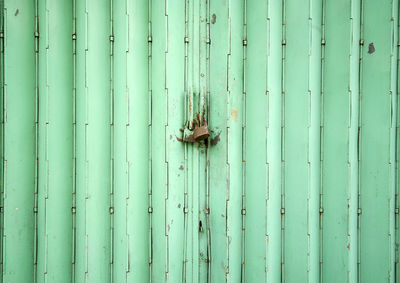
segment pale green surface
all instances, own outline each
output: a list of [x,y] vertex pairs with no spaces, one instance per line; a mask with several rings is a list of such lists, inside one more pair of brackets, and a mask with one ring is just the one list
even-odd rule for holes
[[4,48],[4,90],[3,94],[4,104],[4,122],[3,131],[4,139],[3,158],[4,212],[3,253],[3,282],[30,282],[34,274],[34,248],[33,244],[34,236],[34,203],[35,183],[36,153],[35,149],[36,129],[35,125],[36,119],[35,68],[35,13],[34,0],[18,1],[6,0],[4,4],[5,30]]
[[110,213],[111,177],[111,130],[112,118],[111,114],[112,100],[111,92],[110,37],[110,22],[111,2],[106,0],[101,1],[93,0],[77,1],[76,12],[77,37],[76,94],[76,237],[75,282],[109,282],[111,277],[111,217]]
[[[392,98],[390,94],[391,86],[391,58],[392,44],[391,39],[393,35],[391,29],[392,5],[388,2],[384,4],[369,0],[363,3],[363,31],[362,38],[364,42],[362,53],[360,86],[361,90],[360,112],[361,116],[360,121],[361,130],[360,145],[360,205],[362,209],[360,231],[360,277],[362,282],[394,282],[394,278],[389,278],[390,270],[394,268],[393,258],[389,255],[395,249],[389,237],[391,231],[391,221],[394,207],[390,207],[391,200],[394,196],[390,183],[390,160],[392,160],[390,148],[391,132],[391,106]],[[371,54],[367,53],[371,42],[375,45],[375,52]]]
[[72,258],[72,218],[71,209],[72,205],[73,145],[73,95],[73,69],[71,36],[72,32],[72,6],[64,1],[39,1],[38,6],[40,21],[39,29],[42,33],[42,38],[39,43],[39,123],[38,156],[39,164],[38,187],[38,255],[37,282],[71,282]]
[[[398,273],[398,187],[398,112],[397,108],[398,66],[398,1],[350,0],[325,1],[309,0],[262,1],[206,0],[184,1],[142,0],[8,1],[4,3],[4,50],[1,57],[2,109],[2,220],[2,282],[301,282],[394,282]],[[190,117],[188,97],[193,97],[193,112],[198,112],[206,98],[212,139],[219,134],[219,142],[209,146],[179,142],[181,129]],[[370,42],[374,44],[375,51],[368,54]],[[34,26],[36,13],[40,24]]]
[[118,282],[149,282],[149,232],[148,195],[149,175],[148,171],[149,157],[148,139],[149,117],[148,74],[148,45],[147,41],[148,23],[148,5],[145,5],[145,1],[113,1],[114,37],[113,67],[114,91],[114,213],[113,281]]

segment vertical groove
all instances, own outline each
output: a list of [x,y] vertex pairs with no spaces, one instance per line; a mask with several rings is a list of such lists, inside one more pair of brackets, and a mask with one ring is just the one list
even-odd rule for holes
[[247,112],[246,103],[246,78],[247,56],[247,0],[243,0],[243,10],[242,14],[243,20],[243,36],[242,47],[243,51],[242,74],[243,83],[242,88],[242,113],[241,117],[242,125],[241,133],[242,153],[241,160],[242,158],[242,169],[241,176],[242,180],[241,187],[242,185],[241,212],[242,215],[241,220],[241,261],[241,282],[245,283],[246,273],[245,275],[246,269],[246,228],[246,187],[247,184],[246,179],[246,110]]
[[153,207],[152,218],[152,281],[157,282],[164,282],[168,280],[168,242],[166,222],[166,212],[169,186],[168,181],[168,169],[165,140],[166,136],[166,127],[168,126],[167,115],[167,99],[168,93],[166,87],[166,74],[165,69],[168,52],[167,45],[167,27],[168,23],[167,8],[167,1],[157,0],[159,1],[152,1],[152,10],[151,21],[153,42],[152,47],[152,71],[151,76],[152,104],[151,117],[152,121],[151,140],[151,171],[152,203]]
[[149,283],[153,282],[152,277],[153,279],[153,237],[153,216],[152,187],[153,189],[152,174],[153,170],[152,169],[152,112],[153,110],[152,99],[152,45],[152,6],[153,0],[149,0],[148,3],[148,68],[147,73],[148,81],[147,79],[148,95],[148,145],[149,149],[148,156],[148,205],[149,222],[148,239],[149,244],[148,257],[148,266],[149,264],[148,275]]
[[361,176],[360,171],[361,161],[362,139],[362,104],[361,106],[362,100],[363,90],[362,86],[363,62],[363,54],[362,50],[364,43],[364,0],[360,0],[360,30],[359,65],[359,71],[358,90],[359,88],[358,97],[358,121],[357,144],[357,165],[358,169],[357,192],[357,283],[361,283],[362,278],[361,277],[361,224],[362,226],[361,218],[361,214],[362,210],[361,205]]
[[[207,255],[207,283],[211,281],[211,249],[210,212],[210,151],[211,150],[207,149],[206,164],[206,188],[205,197],[206,201],[205,208],[206,227]],[[211,74],[210,69],[210,46],[211,42],[210,35],[210,24],[211,20],[210,7],[210,0],[206,0],[206,6],[205,4],[206,14],[206,20],[207,18],[206,29],[206,65],[206,100],[208,104],[207,107],[207,121],[211,122],[210,115],[211,100],[210,89]]]
[[310,0],[309,5],[309,31],[310,35],[309,52],[309,66],[308,81],[310,105],[309,116],[310,114],[309,127],[309,142],[308,146],[309,180],[308,203],[308,239],[309,243],[308,258],[308,282],[319,282],[320,274],[320,267],[319,250],[320,244],[319,219],[320,197],[320,184],[321,180],[320,175],[321,162],[320,153],[320,135],[321,115],[320,111],[321,87],[321,28],[322,19],[321,15],[322,9],[321,1]]
[[4,94],[4,0],[1,0],[0,3],[0,118],[1,120],[0,145],[1,154],[0,167],[1,172],[0,181],[0,238],[0,282],[3,283],[3,261],[4,263],[3,253],[4,221],[4,172],[5,174],[4,165],[4,125],[5,119],[4,111],[5,113]]
[[76,137],[77,137],[76,100],[77,102],[76,92],[77,86],[76,79],[77,59],[76,52],[77,48],[76,39],[77,30],[76,17],[77,13],[76,9],[77,5],[76,0],[73,0],[72,3],[72,63],[73,67],[72,74],[73,85],[72,96],[72,112],[73,132],[72,141],[73,145],[72,150],[73,150],[72,171],[72,206],[71,210],[72,216],[72,235],[71,246],[72,250],[71,255],[72,258],[71,263],[71,282],[75,283],[76,267],[76,227],[76,194],[77,196],[76,187],[76,169],[77,151],[76,147],[77,143]]
[[358,275],[357,268],[357,254],[358,248],[357,225],[358,217],[357,213],[358,209],[358,183],[359,179],[358,164],[359,154],[358,147],[359,123],[359,95],[360,91],[359,87],[360,69],[360,29],[361,19],[360,0],[351,0],[350,26],[351,30],[350,29],[349,82],[350,108],[349,133],[348,154],[349,170],[348,215],[348,243],[350,248],[348,250],[348,282],[357,282]]
[[[194,207],[194,211],[198,213],[198,218],[196,230],[198,245],[198,250],[195,255],[198,259],[198,270],[197,275],[194,280],[194,282],[207,282],[207,270],[208,266],[207,245],[207,223],[206,219],[207,195],[207,165],[208,151],[207,144],[203,143],[197,150],[199,155],[198,162],[198,178],[199,178],[197,191],[198,199],[197,206]],[[207,6],[207,0],[200,0],[198,6],[198,13],[196,17],[196,21],[199,26],[199,33],[198,40],[199,44],[198,73],[198,86],[200,101],[200,107],[199,112],[204,113],[204,117],[199,117],[207,122],[208,120],[208,106],[207,83],[208,78],[207,65],[207,50],[208,46],[207,41],[207,27],[208,23]]]
[[[187,280],[188,258],[188,247],[189,243],[188,238],[188,221],[189,223],[188,215],[186,209],[188,206],[188,200],[189,178],[189,164],[191,160],[191,156],[189,150],[189,144],[185,142],[184,147],[184,160],[185,158],[184,167],[184,202],[182,206],[184,215],[183,226],[183,233],[182,266],[182,282],[185,282]],[[184,96],[184,111],[185,115],[184,128],[185,128],[189,125],[185,124],[189,121],[189,102],[189,89],[188,81],[189,77],[189,36],[189,1],[185,0],[185,15],[184,30],[185,28],[184,41],[185,46],[184,49]]]
[[286,233],[285,229],[286,221],[285,213],[286,203],[286,158],[285,154],[286,150],[286,110],[286,84],[285,86],[286,78],[286,72],[287,64],[286,59],[287,23],[286,5],[287,6],[286,0],[282,0],[282,63],[282,78],[281,82],[282,94],[282,103],[281,107],[282,119],[281,126],[282,124],[281,137],[281,160],[282,164],[281,171],[281,223],[281,283],[286,281],[285,267],[286,239]]
[[34,197],[33,210],[34,220],[33,243],[33,282],[37,283],[37,274],[38,252],[38,194],[38,189],[39,167],[38,147],[39,123],[39,27],[38,0],[35,0],[34,4],[35,16],[35,34],[34,32],[35,40],[35,161],[35,174]]
[[318,197],[319,201],[319,220],[319,232],[318,237],[319,241],[318,246],[318,263],[319,273],[318,281],[323,282],[324,275],[323,270],[323,254],[324,250],[323,231],[323,217],[324,207],[323,198],[324,192],[323,181],[323,167],[324,145],[323,141],[324,119],[324,103],[323,96],[324,98],[325,64],[325,50],[326,34],[325,30],[326,24],[326,0],[321,0],[321,32],[320,43],[321,47],[320,86],[320,99],[319,114],[320,118],[319,125],[319,165],[320,163],[319,172],[319,193]]
[[396,282],[396,235],[395,230],[396,226],[395,222],[396,202],[396,147],[397,123],[397,99],[398,71],[397,67],[398,43],[398,7],[399,9],[398,1],[392,1],[391,22],[391,33],[390,76],[390,91],[391,107],[390,135],[389,164],[390,176],[389,187],[390,185],[389,194],[389,243],[390,247],[389,252],[390,256],[389,277],[389,282]]
[[109,193],[109,221],[110,225],[109,236],[109,250],[110,255],[109,262],[110,263],[109,268],[110,273],[108,279],[110,283],[114,282],[114,219],[114,153],[114,125],[114,28],[113,5],[114,0],[110,0],[109,7],[110,10],[109,14],[110,20],[109,25],[109,44],[110,56],[109,69],[110,75],[109,98],[109,114],[110,112],[109,120],[110,134],[109,138],[110,164],[110,168],[109,175],[110,173]]
[[394,42],[396,49],[397,60],[396,65],[397,77],[395,93],[396,97],[396,111],[393,111],[393,115],[396,115],[396,128],[395,159],[396,168],[395,177],[395,195],[394,206],[395,216],[394,220],[395,232],[395,246],[394,255],[395,259],[394,272],[394,282],[400,282],[399,261],[399,246],[400,242],[399,223],[399,165],[399,133],[400,135],[399,124],[400,119],[399,114],[400,114],[399,107],[399,67],[400,63],[399,48],[399,43],[400,24],[399,20],[400,11],[400,7],[397,7],[397,15],[396,13],[397,21],[397,30],[395,38],[397,38],[397,42]]
[[169,165],[169,153],[167,147],[167,130],[169,121],[168,110],[169,95],[168,84],[168,71],[167,73],[169,46],[169,21],[168,12],[169,4],[168,0],[165,0],[164,5],[165,34],[165,45],[163,63],[164,73],[164,77],[163,82],[164,86],[162,91],[165,98],[165,103],[164,108],[165,114],[165,118],[163,126],[163,134],[159,136],[163,138],[164,152],[164,160],[165,180],[166,188],[163,207],[164,211],[164,227],[165,247],[166,251],[165,264],[165,282],[168,283],[170,282],[170,248],[169,227],[167,223],[169,220],[169,215],[168,211],[169,205],[170,188],[170,184]]

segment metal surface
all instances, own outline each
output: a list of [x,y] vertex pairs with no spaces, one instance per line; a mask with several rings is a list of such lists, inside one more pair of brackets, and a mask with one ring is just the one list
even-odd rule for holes
[[0,282],[249,282],[400,282],[398,247],[400,243],[398,190],[399,131],[398,88],[399,4],[397,0],[300,0],[193,0],[170,1],[110,0],[17,0],[2,0],[0,4],[1,133],[0,264]]

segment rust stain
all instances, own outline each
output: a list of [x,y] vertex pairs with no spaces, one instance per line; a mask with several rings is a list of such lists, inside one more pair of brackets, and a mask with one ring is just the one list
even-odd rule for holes
[[211,21],[212,24],[215,24],[216,22],[216,15],[217,14],[213,13]]
[[182,164],[179,168],[179,170],[183,171],[184,169],[183,165]]
[[235,110],[232,110],[231,114],[234,120],[236,121],[237,119],[238,113],[238,109],[233,109]]
[[373,42],[371,42],[368,47],[368,53],[371,54],[375,52],[375,48]]
[[210,141],[211,146],[213,146],[217,145],[220,140],[220,136],[221,132],[219,133],[212,139]]
[[14,15],[17,16],[19,13],[19,9],[16,10]]

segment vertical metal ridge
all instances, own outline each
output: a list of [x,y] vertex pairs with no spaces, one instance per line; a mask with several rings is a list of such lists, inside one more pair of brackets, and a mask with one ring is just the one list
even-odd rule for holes
[[[210,226],[211,228],[210,217],[210,151],[211,150],[207,149],[206,154],[206,176],[205,183],[206,181],[205,198],[206,203],[205,206],[206,231],[207,251],[207,282],[211,282],[211,233]],[[210,46],[211,42],[210,35],[210,27],[211,19],[210,6],[210,1],[206,1],[206,7],[205,5],[207,22],[206,25],[206,45],[207,43],[206,52],[206,67],[206,96],[208,104],[207,120],[211,122],[210,115],[211,100],[210,87],[211,76],[210,65]]]
[[267,189],[266,212],[266,257],[267,261],[266,265],[267,279],[268,282],[277,282],[281,280],[281,270],[282,258],[281,253],[282,249],[281,222],[282,186],[282,153],[281,149],[282,143],[282,54],[282,2],[272,1],[268,0],[267,2],[268,12],[267,10],[268,27],[267,32],[269,40],[267,47],[267,86],[268,108],[267,141],[267,155],[268,177]]
[[37,274],[38,252],[38,195],[39,161],[38,150],[39,128],[39,23],[38,4],[38,0],[35,0],[34,4],[35,28],[35,67],[35,161],[35,176],[34,193],[33,212],[34,220],[33,243],[33,282],[37,283]]
[[321,71],[320,80],[321,85],[320,90],[320,133],[319,131],[320,137],[319,136],[320,145],[319,152],[320,170],[319,174],[320,174],[319,184],[320,188],[319,197],[319,254],[318,256],[319,260],[319,269],[320,273],[318,278],[319,282],[323,282],[324,278],[323,265],[324,241],[323,236],[323,224],[324,216],[323,218],[324,208],[324,198],[323,173],[324,139],[324,104],[325,72],[325,56],[326,52],[325,48],[326,38],[326,0],[322,0],[321,5],[321,42],[320,40],[321,47],[321,66],[320,73]]
[[281,172],[281,283],[286,281],[285,265],[286,249],[286,233],[285,229],[286,221],[285,215],[286,201],[286,160],[285,156],[286,138],[286,132],[285,128],[286,124],[286,83],[285,85],[286,77],[286,71],[287,67],[286,58],[287,25],[286,24],[287,20],[286,7],[287,5],[286,0],[282,0],[282,63],[282,80],[281,78],[282,103],[281,107],[282,119],[281,126],[282,124],[281,137],[281,165],[282,163]]
[[393,115],[396,115],[396,133],[395,156],[396,171],[395,174],[395,194],[394,209],[395,215],[394,220],[395,224],[395,247],[394,254],[395,259],[394,272],[394,282],[400,282],[399,261],[399,246],[400,242],[399,223],[399,143],[399,132],[400,134],[399,125],[400,118],[399,115],[400,114],[399,107],[399,71],[400,59],[399,52],[399,48],[400,40],[399,42],[400,24],[399,20],[400,12],[400,7],[397,7],[397,15],[396,13],[397,21],[397,36],[397,42],[394,42],[395,44],[397,59],[396,65],[397,77],[397,82],[395,92],[397,102],[396,109],[398,111],[393,111]]
[[359,188],[358,155],[359,117],[359,96],[360,90],[359,86],[360,74],[360,37],[361,13],[360,0],[352,0],[350,4],[350,40],[349,71],[349,86],[350,104],[349,135],[348,154],[349,170],[348,205],[348,242],[349,246],[348,251],[348,282],[357,282],[358,278],[357,266],[358,242],[357,228],[358,216],[358,186]]
[[400,12],[400,7],[397,7],[397,42],[395,42],[396,51],[397,55],[396,69],[397,73],[397,84],[395,89],[397,102],[396,111],[393,115],[396,115],[396,133],[395,156],[396,169],[395,176],[395,201],[394,205],[395,215],[394,219],[395,225],[395,253],[394,278],[395,282],[400,282],[399,261],[399,244],[400,240],[399,225],[399,171],[399,144],[398,146],[399,138],[399,123],[400,119],[399,114],[400,114],[399,107],[399,64],[400,60],[399,51],[399,46],[400,40],[399,42],[400,24],[399,20]]
[[[188,238],[188,231],[189,221],[188,214],[186,210],[188,206],[188,192],[190,184],[189,183],[189,166],[191,159],[191,153],[189,150],[189,146],[186,142],[184,145],[184,188],[184,202],[182,205],[184,217],[183,224],[183,240],[182,263],[183,264],[182,271],[182,282],[186,282],[185,281],[187,277],[188,261],[188,247],[189,243]],[[185,18],[184,27],[185,31],[184,38],[185,49],[184,60],[184,106],[185,122],[190,120],[190,112],[189,107],[192,107],[192,101],[190,95],[192,95],[191,91],[191,87],[189,85],[189,50],[190,43],[189,38],[190,33],[189,28],[189,21],[190,15],[189,10],[189,0],[185,0],[185,4],[184,8],[185,12]]]
[[129,113],[129,96],[127,66],[128,64],[127,59],[129,50],[128,45],[128,32],[129,28],[128,7],[128,0],[124,1],[113,1],[112,13],[113,21],[113,34],[114,44],[113,56],[114,60],[112,68],[114,73],[113,84],[113,88],[114,94],[113,98],[114,110],[114,141],[113,145],[114,165],[114,204],[115,208],[114,215],[114,244],[113,251],[114,257],[113,272],[112,277],[115,282],[128,282],[130,245],[129,247],[128,218],[129,186],[129,167],[128,152],[130,149],[128,145]]
[[71,257],[71,282],[75,283],[76,267],[76,234],[76,194],[77,196],[76,187],[76,183],[77,151],[76,147],[77,143],[77,134],[76,103],[77,99],[76,95],[77,85],[76,80],[77,58],[76,53],[77,47],[76,40],[77,30],[76,19],[77,13],[76,9],[77,5],[76,0],[72,0],[72,53],[73,63],[72,78],[73,82],[72,99],[72,112],[73,132],[72,141],[73,145],[72,168],[72,205],[71,209],[72,217],[72,231],[71,250],[72,248]]
[[320,138],[321,114],[320,108],[321,100],[321,36],[322,10],[322,5],[321,1],[309,0],[309,30],[310,34],[309,53],[309,66],[308,81],[310,110],[308,155],[309,169],[308,213],[308,220],[309,246],[308,255],[309,259],[308,274],[308,282],[319,282],[320,276],[320,250],[320,225],[319,221],[320,197],[321,175]]
[[[208,282],[208,276],[207,272],[209,263],[209,258],[207,252],[208,248],[207,233],[208,226],[207,219],[207,192],[208,188],[207,177],[208,166],[207,162],[209,153],[206,144],[203,145],[197,151],[199,156],[198,169],[198,175],[199,179],[198,186],[198,201],[194,211],[198,211],[198,217],[196,231],[198,242],[198,253],[195,255],[198,259],[198,268],[197,275],[194,279],[194,282]],[[207,68],[207,60],[209,44],[207,42],[209,19],[207,1],[201,0],[198,5],[198,9],[199,11],[196,17],[196,21],[199,25],[199,34],[198,38],[199,46],[199,66],[197,75],[198,77],[199,100],[200,104],[199,111],[205,115],[204,120],[209,122],[208,115],[209,98],[207,86],[209,78],[209,74]]]
[[152,10],[151,21],[153,42],[152,47],[152,75],[151,73],[152,91],[152,118],[151,146],[152,164],[151,170],[152,198],[153,209],[152,216],[152,254],[153,258],[152,265],[152,281],[157,282],[163,282],[168,280],[168,243],[166,221],[166,207],[168,200],[168,191],[169,187],[168,180],[168,166],[166,152],[166,127],[168,126],[167,115],[167,102],[168,90],[166,87],[166,74],[165,69],[168,50],[167,41],[167,26],[168,22],[166,1],[159,0],[152,2],[151,6]]
[[0,179],[0,238],[0,282],[3,283],[3,266],[4,260],[3,253],[4,245],[3,247],[4,227],[4,172],[5,174],[4,165],[4,125],[5,119],[4,88],[4,36],[5,32],[4,27],[4,15],[5,11],[4,6],[4,0],[0,1],[0,117],[1,121],[0,136],[0,152],[1,156],[0,165],[0,170],[1,174]]
[[166,251],[165,266],[165,282],[170,282],[170,244],[169,231],[170,229],[167,223],[169,220],[169,213],[168,208],[170,191],[171,185],[170,186],[169,163],[169,154],[167,146],[167,131],[169,120],[169,108],[168,110],[169,102],[168,77],[167,65],[168,67],[169,44],[170,46],[169,37],[169,23],[168,10],[169,4],[168,0],[164,0],[164,10],[165,32],[165,39],[164,60],[164,77],[163,81],[164,85],[163,94],[165,97],[165,103],[164,108],[165,114],[165,120],[163,126],[163,134],[159,136],[163,137],[164,155],[164,163],[165,177],[166,189],[164,197],[164,227],[165,247]]
[[152,283],[153,274],[152,270],[153,262],[153,216],[152,211],[153,213],[152,191],[153,187],[152,176],[153,169],[152,168],[152,118],[153,107],[152,102],[152,69],[153,71],[152,62],[152,38],[153,34],[152,29],[152,6],[153,0],[149,0],[148,3],[148,60],[147,64],[148,68],[147,72],[148,102],[148,145],[149,149],[148,156],[148,209],[149,219],[148,226],[149,224],[148,235],[149,248],[148,253],[148,275],[149,283]]
[[362,279],[361,274],[361,231],[362,223],[361,214],[362,210],[361,195],[361,174],[360,170],[361,165],[362,139],[362,106],[363,88],[362,89],[363,62],[364,33],[364,0],[360,0],[360,30],[359,65],[359,75],[358,86],[359,90],[358,95],[358,122],[357,145],[357,156],[358,170],[357,207],[357,275],[358,283],[360,283]]
[[397,62],[398,58],[398,40],[399,36],[398,21],[398,14],[399,8],[398,1],[392,1],[391,20],[391,33],[390,76],[390,97],[391,101],[390,110],[390,124],[389,159],[390,181],[389,182],[390,189],[389,190],[389,246],[390,244],[389,253],[390,260],[389,267],[389,282],[396,282],[396,225],[395,221],[396,205],[396,184],[397,180],[396,163],[397,120],[397,96],[398,74]]
[[243,0],[243,10],[242,14],[243,20],[243,29],[242,54],[243,58],[242,67],[242,77],[243,81],[242,90],[242,103],[243,101],[241,118],[242,122],[241,129],[242,157],[241,155],[242,163],[242,179],[241,188],[242,186],[241,211],[242,216],[241,219],[241,260],[241,282],[246,282],[246,191],[247,187],[246,176],[246,110],[247,112],[246,103],[246,83],[247,51],[247,0]]
[[7,172],[6,137],[7,116],[6,83],[6,74],[5,70],[6,62],[6,47],[7,43],[6,38],[7,33],[6,24],[6,20],[7,12],[4,1],[2,1],[3,6],[2,9],[3,37],[2,42],[3,46],[2,51],[2,174],[1,178],[2,184],[1,183],[2,194],[1,198],[2,204],[2,211],[1,247],[2,247],[1,254],[2,261],[1,262],[1,273],[0,277],[2,282],[4,282],[4,278],[6,263],[6,236],[5,223],[6,219],[5,214],[5,208]]
[[109,221],[110,225],[109,238],[109,248],[110,252],[109,265],[109,282],[114,282],[114,242],[114,199],[114,163],[115,165],[114,156],[114,141],[115,139],[114,134],[115,130],[114,123],[114,28],[113,5],[114,1],[110,0],[109,7],[110,11],[109,14],[110,20],[109,25],[109,40],[110,48],[109,46],[110,54],[110,70],[109,68],[110,75],[109,98],[109,110],[110,114],[109,118],[110,136],[109,134],[110,168],[110,176],[109,193]]

